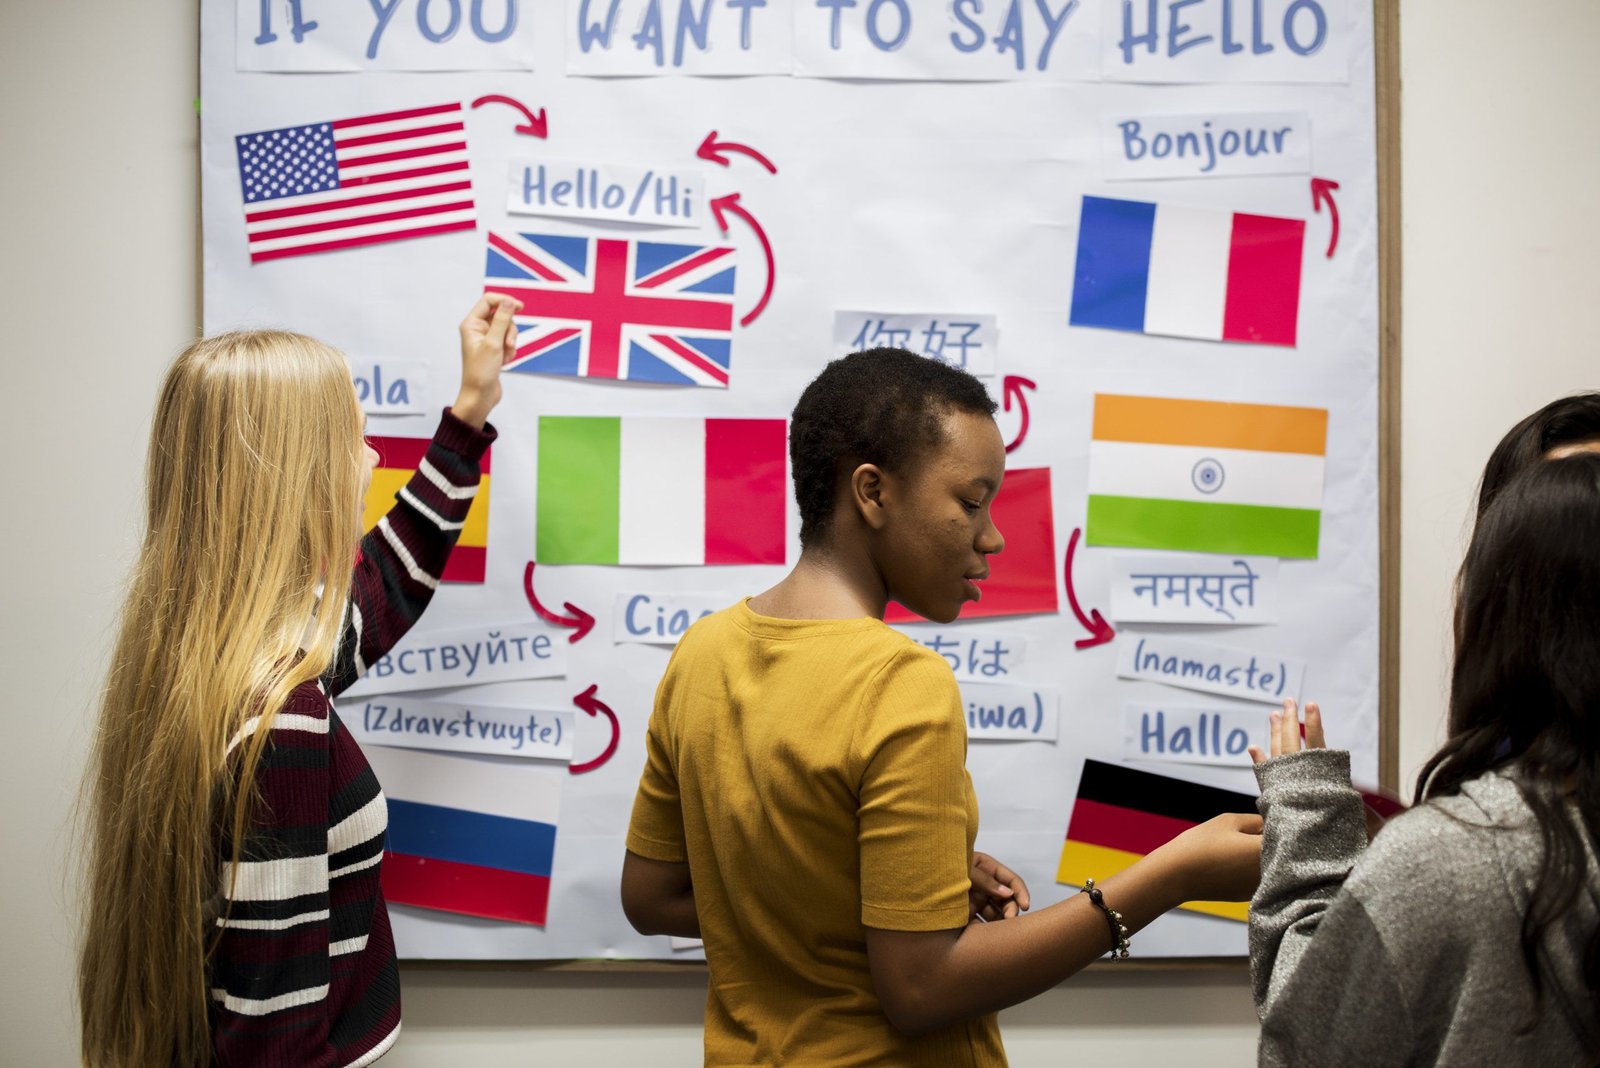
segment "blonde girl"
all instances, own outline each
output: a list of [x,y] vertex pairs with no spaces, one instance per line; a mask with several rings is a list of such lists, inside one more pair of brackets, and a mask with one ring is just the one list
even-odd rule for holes
[[154,417],[147,469],[147,525],[121,618],[86,780],[88,847],[79,987],[83,1062],[89,1065],[364,1065],[383,1055],[399,1035],[400,1001],[395,955],[379,879],[387,808],[373,772],[329,702],[407,631],[431,598],[479,482],[479,459],[496,434],[485,422],[500,395],[499,370],[514,341],[514,301],[490,295],[480,300],[460,326],[462,370],[458,399],[444,414],[420,468],[370,535],[360,537],[361,506],[377,455],[363,442],[364,422],[343,356],[316,340],[275,330],[235,333],[199,340],[178,357],[165,378]]

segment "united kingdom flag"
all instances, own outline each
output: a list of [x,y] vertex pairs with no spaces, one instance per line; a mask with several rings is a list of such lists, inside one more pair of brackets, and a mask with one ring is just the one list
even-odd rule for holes
[[727,388],[729,378],[735,273],[734,248],[592,237],[490,232],[488,238],[485,291],[507,294],[521,301],[517,355],[504,366],[509,371]]

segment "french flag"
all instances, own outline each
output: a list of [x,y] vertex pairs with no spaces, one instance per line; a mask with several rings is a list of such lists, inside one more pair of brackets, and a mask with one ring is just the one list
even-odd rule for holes
[[542,926],[546,920],[562,783],[568,772],[563,764],[371,746],[364,749],[388,800],[388,832],[381,878],[383,893],[389,902]]
[[1085,196],[1082,204],[1070,324],[1207,340],[1295,346],[1305,220],[1257,215],[1139,201]]

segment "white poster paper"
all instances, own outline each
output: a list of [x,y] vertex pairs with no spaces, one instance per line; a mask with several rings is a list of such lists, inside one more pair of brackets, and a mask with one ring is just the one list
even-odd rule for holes
[[1096,81],[1096,9],[1094,4],[1073,0],[965,0],[936,4],[913,0],[796,0],[794,11],[794,68],[797,75],[832,78],[912,80],[1009,80]]
[[1305,662],[1255,650],[1222,646],[1159,634],[1136,634],[1125,632],[1118,638],[1118,677],[1154,681],[1178,687],[1273,704],[1299,696],[1305,669]]
[[1028,640],[1021,634],[996,632],[983,626],[969,627],[940,627],[919,624],[896,629],[918,643],[940,654],[949,664],[959,682],[1007,683],[1024,663]]
[[374,0],[368,3],[319,3],[314,0],[235,0],[235,57],[238,70],[274,72],[532,70],[538,34],[534,26],[535,0]]
[[518,214],[606,220],[666,227],[699,227],[705,220],[704,184],[700,173],[689,170],[553,159],[511,160],[507,188],[507,212]]
[[1102,73],[1106,81],[1166,83],[1346,83],[1350,76],[1351,21],[1347,0],[1101,0],[1103,28],[1100,43]]
[[377,358],[371,359],[351,358],[352,379],[356,394],[364,412],[373,416],[420,414],[428,409],[428,364],[422,361]]
[[612,639],[617,643],[637,643],[673,646],[695,621],[735,603],[738,594],[690,594],[629,592],[616,595]]
[[568,632],[555,630],[540,621],[494,624],[441,632],[410,634],[341,695],[348,697],[457,687],[490,682],[564,676],[567,670]]
[[1124,114],[1102,118],[1102,149],[1103,177],[1109,181],[1187,178],[1216,178],[1252,175],[1309,174],[1311,169],[1311,138],[1309,114],[1302,112],[1211,113],[1178,115]]
[[1278,558],[1268,557],[1236,557],[1208,554],[1178,555],[1120,555],[1113,557],[1111,580],[1111,619],[1121,622],[1154,622],[1220,625],[1273,623],[1278,620]]
[[361,742],[396,747],[485,754],[530,759],[571,761],[573,746],[573,711],[538,710],[433,701],[383,695],[366,700],[338,702],[342,721]]
[[837,356],[880,346],[904,348],[983,377],[993,376],[996,372],[998,353],[998,329],[996,316],[953,313],[890,313],[874,311],[836,311],[834,322],[834,351]]
[[1265,750],[1268,746],[1267,712],[1263,710],[1208,707],[1183,707],[1129,703],[1123,709],[1123,759],[1128,760],[1148,760],[1236,767],[1250,766],[1247,749],[1253,745]]
[[566,0],[565,44],[567,73],[580,76],[711,75],[754,75],[789,74],[791,65],[791,27],[790,0],[704,0],[699,5],[661,0]]
[[1059,691],[1053,688],[965,682],[960,685],[970,741],[1057,741],[1059,729]]

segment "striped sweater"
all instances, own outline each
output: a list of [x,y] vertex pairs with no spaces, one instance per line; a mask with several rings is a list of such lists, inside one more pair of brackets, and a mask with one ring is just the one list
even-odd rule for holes
[[[214,905],[222,937],[209,965],[214,1063],[221,1065],[337,1066],[370,1064],[386,1053],[400,1032],[400,995],[396,956],[379,878],[387,823],[386,803],[370,765],[335,713],[330,698],[350,685],[409,630],[430,600],[478,487],[480,459],[496,435],[492,428],[478,431],[446,411],[417,472],[398,493],[396,504],[361,543],[340,651],[325,678],[299,686],[275,718],[257,778],[258,805],[235,871],[231,835],[221,840],[221,889]],[[233,744],[254,731],[258,720],[245,722]]]

